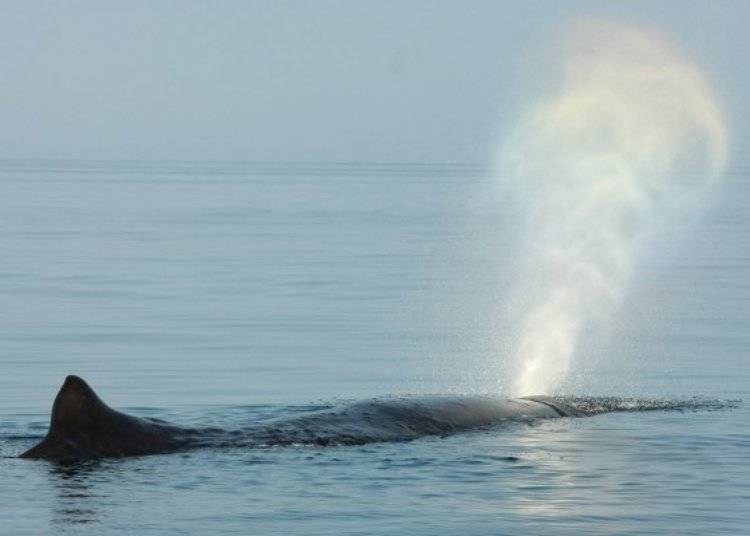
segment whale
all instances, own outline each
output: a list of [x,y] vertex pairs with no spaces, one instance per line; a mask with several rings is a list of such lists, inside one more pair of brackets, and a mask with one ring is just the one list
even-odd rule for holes
[[45,460],[62,463],[99,459],[163,454],[205,447],[235,447],[264,448],[301,445],[320,446],[343,446],[385,442],[409,441],[428,436],[442,436],[514,423],[532,423],[541,420],[592,416],[603,413],[660,410],[711,410],[735,407],[739,402],[694,398],[684,400],[589,397],[584,398],[536,396],[517,398],[445,395],[389,397],[379,398],[317,409],[299,414],[249,424],[241,429],[224,429],[213,427],[182,427],[159,419],[130,415],[109,407],[82,378],[71,374],[65,380],[53,402],[48,432],[41,441],[21,454],[21,458]]
[[355,403],[339,408],[325,409],[295,417],[251,426],[243,430],[224,430],[216,428],[181,427],[158,419],[130,415],[110,408],[82,378],[71,374],[65,380],[53,402],[48,432],[40,442],[21,454],[20,458],[41,459],[60,462],[169,453],[208,446],[245,445],[255,447],[294,445],[359,445],[376,442],[405,441],[433,435],[442,436],[501,423],[576,416],[576,410],[563,402],[547,397],[535,397],[512,399],[497,399],[490,397],[446,396],[407,397],[378,399]]

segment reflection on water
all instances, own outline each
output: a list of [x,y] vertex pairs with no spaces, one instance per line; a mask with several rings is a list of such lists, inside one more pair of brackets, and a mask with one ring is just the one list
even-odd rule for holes
[[56,505],[53,510],[54,514],[53,522],[57,525],[72,525],[92,523],[99,519],[100,513],[97,508],[102,496],[95,495],[94,490],[97,477],[101,478],[101,474],[97,474],[104,469],[103,463],[96,461],[71,464],[49,464],[49,470],[50,482],[55,490]]
[[565,419],[565,423],[539,423],[521,430],[508,439],[504,446],[517,452],[522,464],[524,476],[515,488],[515,493],[508,494],[508,500],[506,506],[516,512],[518,516],[539,518],[557,516],[565,510],[566,493],[572,485],[570,467],[579,460],[555,451],[551,447],[565,436],[568,444],[574,443],[577,439],[576,429],[571,419]]

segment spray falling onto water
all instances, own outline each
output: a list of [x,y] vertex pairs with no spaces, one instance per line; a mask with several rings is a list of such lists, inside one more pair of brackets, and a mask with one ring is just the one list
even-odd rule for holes
[[518,370],[513,391],[517,395],[551,393],[569,371],[580,334],[596,320],[611,313],[621,301],[642,238],[696,203],[721,172],[726,156],[726,134],[716,100],[698,69],[653,35],[632,27],[600,22],[584,22],[570,28],[563,43],[562,79],[557,92],[537,103],[526,113],[516,134],[504,147],[501,179],[511,181],[526,219],[522,275],[515,286],[515,308],[520,323],[515,355]]

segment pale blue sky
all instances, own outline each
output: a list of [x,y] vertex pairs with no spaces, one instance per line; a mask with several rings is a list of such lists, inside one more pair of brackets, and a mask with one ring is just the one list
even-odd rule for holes
[[520,86],[518,72],[534,72],[527,51],[563,22],[578,15],[596,15],[643,24],[667,34],[707,71],[724,99],[735,141],[748,131],[746,95],[750,95],[749,31],[750,1],[601,2],[597,1],[375,1],[367,2],[339,1],[103,2],[99,1],[49,2],[0,2],[0,63],[4,79],[0,87],[0,158],[313,160],[486,162],[504,125],[513,120],[518,95],[530,89]]

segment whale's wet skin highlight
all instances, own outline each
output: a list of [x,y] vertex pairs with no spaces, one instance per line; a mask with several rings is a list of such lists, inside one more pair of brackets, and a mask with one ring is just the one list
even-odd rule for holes
[[609,534],[616,533],[743,534],[748,524],[750,437],[748,349],[750,235],[743,168],[725,175],[714,206],[665,250],[651,251],[635,272],[608,344],[597,342],[597,366],[571,373],[560,392],[593,396],[561,401],[596,416],[512,421],[453,433],[363,444],[250,444],[246,439],[161,455],[98,459],[69,464],[17,458],[47,434],[52,401],[67,373],[81,374],[111,408],[141,418],[155,418],[186,428],[247,432],[274,423],[296,424],[320,413],[430,399],[431,392],[450,397],[506,399],[511,394],[492,326],[506,289],[502,285],[514,224],[483,205],[494,171],[480,166],[434,164],[380,165],[77,163],[19,162],[0,168],[1,326],[0,437],[0,534],[243,533],[275,534]]

